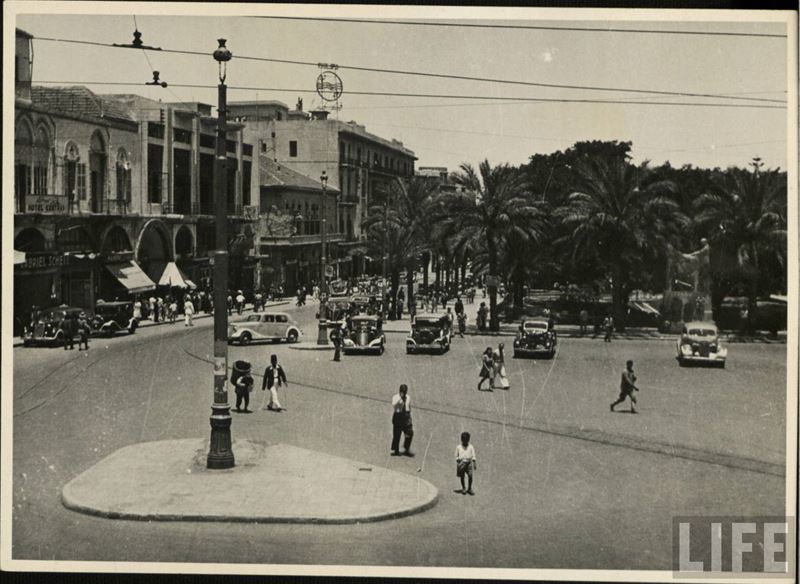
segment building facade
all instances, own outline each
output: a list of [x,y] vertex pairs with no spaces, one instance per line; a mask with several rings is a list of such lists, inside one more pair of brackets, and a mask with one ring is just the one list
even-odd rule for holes
[[[164,104],[136,96],[100,96],[84,87],[32,87],[32,35],[16,29],[15,113],[14,240],[15,258],[14,293],[15,334],[19,334],[33,308],[64,304],[92,309],[98,299],[127,298],[154,289],[168,263],[176,262],[197,285],[210,284],[209,250],[214,248],[213,188],[213,164],[216,119],[210,117],[211,107],[200,104]],[[231,286],[252,289],[257,258],[254,249],[258,199],[252,206],[253,147],[243,140],[242,125],[229,125],[227,183],[231,261]],[[121,268],[136,277],[121,278]]]

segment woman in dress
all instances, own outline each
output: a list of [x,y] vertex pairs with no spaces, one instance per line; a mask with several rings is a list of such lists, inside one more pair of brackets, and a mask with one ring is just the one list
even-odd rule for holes
[[494,352],[493,357],[496,378],[499,378],[501,389],[509,389],[510,385],[508,380],[504,363],[504,344],[499,342],[498,349]]
[[478,383],[478,390],[482,390],[482,385],[484,381],[489,380],[490,382],[490,391],[494,386],[494,371],[493,352],[491,347],[487,347],[482,356],[482,366],[479,375],[480,379]]

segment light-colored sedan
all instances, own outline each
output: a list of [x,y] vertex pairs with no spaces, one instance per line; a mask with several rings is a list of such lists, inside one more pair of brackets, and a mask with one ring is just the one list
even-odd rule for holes
[[686,323],[683,328],[681,336],[677,342],[677,360],[681,366],[691,363],[703,363],[715,365],[724,369],[727,356],[727,349],[721,346],[717,327],[712,323],[695,321]]
[[297,342],[302,334],[298,325],[287,313],[269,312],[262,312],[249,315],[246,320],[233,323],[229,326],[228,337],[228,342],[243,345],[247,345],[254,341],[270,340],[275,341],[285,341],[291,343]]

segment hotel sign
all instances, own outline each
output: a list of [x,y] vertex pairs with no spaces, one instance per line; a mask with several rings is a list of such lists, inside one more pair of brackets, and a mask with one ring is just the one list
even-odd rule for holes
[[26,197],[25,213],[63,214],[67,212],[67,197],[63,195],[39,195]]

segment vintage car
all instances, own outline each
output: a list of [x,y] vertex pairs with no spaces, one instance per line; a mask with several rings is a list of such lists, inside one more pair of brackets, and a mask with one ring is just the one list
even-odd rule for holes
[[120,331],[125,330],[130,334],[134,333],[139,323],[138,319],[133,317],[133,303],[128,301],[119,301],[107,302],[99,301],[95,308],[94,318],[92,320],[93,329],[95,333],[109,337]]
[[370,314],[376,312],[376,303],[373,299],[372,303],[368,295],[354,295],[350,300],[351,305],[355,310],[357,314]]
[[296,322],[287,313],[269,312],[260,312],[249,315],[245,320],[236,322],[230,324],[228,334],[228,343],[237,343],[241,345],[247,345],[254,341],[270,340],[275,341],[285,341],[291,343],[297,342],[302,333]]
[[451,324],[447,316],[443,314],[417,314],[412,323],[410,336],[406,340],[406,354],[411,354],[424,351],[435,351],[441,353],[449,351],[452,332]]
[[555,330],[550,327],[547,319],[530,319],[522,322],[513,344],[513,357],[543,355],[549,358],[553,358],[556,352],[557,342],[557,336]]
[[684,324],[681,335],[677,342],[677,359],[680,366],[692,363],[708,363],[724,369],[728,350],[720,345],[718,330],[715,324],[707,322],[692,321]]
[[350,319],[350,326],[346,330],[346,334],[343,340],[343,350],[345,354],[350,354],[360,352],[370,352],[378,354],[383,354],[385,346],[385,334],[383,333],[382,320],[376,315],[369,315],[363,314],[355,316]]
[[91,312],[81,308],[62,305],[55,307],[38,311],[32,315],[31,323],[23,329],[23,345],[28,346],[42,344],[58,344],[63,343],[63,332],[60,325],[65,318],[73,321],[72,328],[75,337],[77,337],[77,322],[81,313],[85,313],[90,329],[90,335],[93,330],[93,316]]

